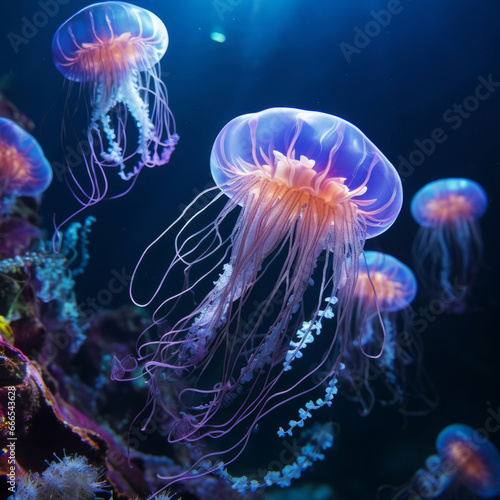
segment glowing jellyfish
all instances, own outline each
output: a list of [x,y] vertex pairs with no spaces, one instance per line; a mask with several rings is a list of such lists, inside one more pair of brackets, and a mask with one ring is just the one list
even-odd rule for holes
[[[153,316],[161,339],[150,329],[144,333],[139,359],[150,378],[151,401],[163,407],[176,420],[168,440],[188,444],[210,441],[210,445],[225,450],[206,454],[212,459],[226,454],[226,465],[241,454],[256,424],[275,408],[318,388],[324,382],[329,382],[330,393],[341,364],[343,345],[336,342],[340,325],[324,336],[325,349],[305,366],[300,349],[305,346],[305,337],[296,343],[297,323],[306,314],[314,325],[325,312],[319,308],[326,297],[336,297],[338,324],[345,326],[349,321],[352,300],[358,272],[358,261],[365,239],[381,234],[392,225],[400,210],[402,202],[401,181],[394,167],[360,130],[342,119],[323,113],[285,108],[274,108],[234,118],[224,127],[215,140],[211,156],[211,171],[220,193],[181,229],[181,233],[206,212],[210,205],[226,195],[229,199],[215,220],[186,238],[176,235],[176,255],[150,301],[135,304],[145,306],[166,286],[170,294]],[[162,398],[164,382],[179,382],[179,397],[174,401]],[[201,287],[203,296],[185,316],[178,314],[184,304]],[[185,287],[176,292],[167,278],[175,277],[177,265],[181,269]],[[221,462],[203,461],[203,473],[216,469],[221,471]],[[319,283],[309,302],[304,301],[304,293],[313,286],[313,274]],[[239,211],[233,231],[225,235],[233,210]],[[311,375],[321,370],[325,374],[317,383]],[[117,376],[124,367],[119,365],[114,369]],[[156,240],[142,255],[140,264]]]
[[401,495],[396,495],[394,499],[409,498],[408,492],[415,492],[419,494],[418,498],[446,498],[446,492],[452,493],[452,498],[456,498],[456,491],[452,491],[461,485],[476,495],[482,498],[492,498],[500,495],[500,454],[496,447],[481,433],[468,426],[461,424],[454,424],[447,427],[440,432],[436,441],[437,455],[432,455],[426,459],[426,467],[417,471],[410,484],[401,491]]
[[454,465],[456,479],[468,489],[483,498],[489,498],[500,495],[500,454],[493,444],[481,434],[470,427],[465,425],[456,424],[446,427],[439,435],[436,442],[437,451],[442,461]]
[[38,142],[27,132],[15,123],[7,119],[0,118],[0,183],[1,209],[2,213],[8,213],[16,196],[37,196],[47,189],[52,179],[52,170]]
[[[77,185],[74,194],[83,206],[91,205],[104,198],[108,190],[108,180],[105,173],[105,167],[117,168],[121,178],[125,180],[134,179],[144,166],[151,167],[168,163],[179,137],[175,134],[175,122],[168,106],[166,89],[160,77],[160,60],[166,51],[168,43],[168,34],[163,22],[155,15],[147,10],[127,3],[110,1],[94,4],[82,9],[58,28],[52,43],[52,56],[57,69],[71,82],[81,82],[90,93],[91,116],[87,134],[88,145],[80,143],[79,153],[85,153],[90,147],[90,158],[85,159],[90,182],[90,189],[77,181],[73,171],[68,169]],[[128,147],[132,130],[127,124],[130,115],[136,125],[137,147]],[[125,169],[125,163],[129,160],[132,165]]]
[[417,294],[417,283],[413,272],[404,264],[390,255],[372,251],[368,251],[359,257],[359,275],[354,292],[353,309],[349,334],[350,338],[343,359],[346,368],[339,373],[342,382],[343,394],[362,404],[362,413],[366,415],[370,412],[375,401],[373,386],[383,384],[391,396],[391,400],[381,399],[383,403],[400,404],[400,411],[406,414],[418,411],[408,406],[413,399],[417,399],[427,407],[434,405],[425,394],[424,386],[427,380],[421,366],[421,342],[410,330],[408,321],[411,310],[410,305]]
[[465,308],[465,301],[482,255],[482,241],[477,220],[483,216],[487,209],[488,201],[485,191],[479,184],[472,180],[460,178],[449,178],[431,182],[419,190],[412,199],[411,206],[412,215],[420,227],[413,245],[413,251],[417,275],[425,292],[441,299],[443,304],[450,310],[461,311]]

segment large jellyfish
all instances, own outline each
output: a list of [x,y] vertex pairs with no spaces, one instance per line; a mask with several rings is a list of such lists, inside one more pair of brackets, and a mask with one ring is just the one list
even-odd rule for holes
[[[285,108],[274,108],[238,117],[229,122],[217,136],[211,153],[211,171],[220,193],[185,224],[175,238],[176,254],[150,300],[134,302],[145,307],[167,287],[170,296],[162,302],[153,317],[157,334],[152,327],[143,334],[139,360],[149,378],[152,406],[159,405],[174,418],[168,441],[183,444],[207,443],[197,467],[182,477],[218,470],[241,454],[258,423],[273,410],[328,383],[326,401],[331,402],[346,337],[337,343],[339,329],[349,321],[359,262],[365,239],[376,236],[389,228],[399,213],[402,202],[401,180],[393,166],[380,151],[361,131],[345,120],[324,113]],[[321,315],[332,314],[331,307],[323,310],[319,307],[328,296],[330,305],[336,302],[338,325],[321,337],[325,350],[314,355],[305,367],[300,350],[306,345],[305,337],[297,341],[297,324],[307,315],[315,325]],[[181,234],[223,196],[230,198],[214,221],[185,238]],[[173,400],[163,397],[165,383],[178,384],[178,396]],[[133,298],[140,265],[164,232],[143,254],[135,271],[131,287]],[[194,294],[197,301],[187,314],[179,313]],[[232,233],[226,234],[234,210],[239,211]],[[127,363],[116,363],[115,376],[122,375]],[[301,420],[289,425],[301,427],[308,411],[300,409]],[[175,283],[183,282],[185,286],[175,291]],[[311,375],[325,373],[319,380]],[[184,213],[177,222],[185,221]]]
[[464,310],[468,293],[482,256],[482,241],[477,220],[483,216],[488,206],[488,198],[483,188],[477,182],[463,178],[448,178],[431,182],[419,190],[412,199],[411,206],[412,215],[420,227],[413,245],[413,251],[417,274],[424,292],[436,298],[441,298],[449,310],[460,312]]
[[[60,26],[52,41],[52,53],[54,62],[58,70],[71,82],[80,82],[89,90],[91,111],[90,122],[86,135],[88,145],[79,141],[79,153],[83,155],[89,150],[91,154],[85,160],[90,186],[78,182],[72,168],[67,168],[77,186],[73,192],[82,205],[87,206],[96,203],[105,197],[108,191],[108,180],[104,168],[115,168],[123,180],[135,180],[143,167],[167,164],[178,140],[175,130],[175,123],[167,102],[166,88],[161,79],[159,63],[168,46],[168,34],[163,22],[153,13],[128,3],[111,1],[93,4],[82,9]],[[127,147],[132,134],[137,137],[137,147]],[[127,125],[130,115],[135,122],[136,130]],[[63,137],[67,131],[63,125]],[[124,166],[129,159],[131,165]]]
[[[427,394],[430,385],[421,366],[422,349],[420,340],[409,328],[409,320],[410,305],[417,294],[417,283],[414,274],[407,266],[391,255],[373,251],[366,251],[360,257],[358,278],[354,292],[352,316],[348,343],[343,358],[345,369],[340,372],[341,386],[345,395],[361,404],[364,416],[370,412],[375,401],[374,386],[385,386],[389,398],[383,395],[380,402],[400,405],[400,411],[405,414],[423,411],[435,405]],[[373,358],[376,353],[381,351],[381,356]],[[414,400],[418,400],[419,406],[417,407]]]
[[426,459],[426,469],[419,469],[408,485],[392,498],[398,500],[420,498],[457,498],[457,490],[461,485],[480,498],[492,498],[500,495],[500,454],[496,447],[481,433],[466,425],[460,424],[453,424],[442,430],[436,440],[437,455],[432,455]]
[[13,202],[17,196],[37,196],[47,189],[52,179],[52,169],[39,144],[31,135],[11,120],[0,118],[0,214],[9,214]]

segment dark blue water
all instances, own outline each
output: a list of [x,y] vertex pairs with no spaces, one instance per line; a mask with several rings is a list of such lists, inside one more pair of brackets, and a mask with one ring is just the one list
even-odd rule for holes
[[[334,1],[276,0],[137,0],[136,4],[151,10],[162,18],[170,34],[170,44],[161,66],[181,139],[169,165],[143,172],[133,190],[124,198],[102,203],[87,212],[98,219],[91,237],[89,270],[77,283],[77,292],[82,301],[107,285],[113,269],[131,270],[146,245],[180,213],[180,209],[211,182],[209,163],[210,149],[220,129],[235,116],[276,106],[315,110],[337,115],[355,124],[381,149],[402,175],[405,199],[401,214],[391,230],[366,244],[368,249],[386,252],[409,264],[411,244],[417,229],[408,209],[412,195],[426,183],[442,177],[469,177],[482,184],[490,197],[490,207],[481,223],[485,241],[485,259],[470,309],[465,315],[432,314],[421,336],[424,344],[424,363],[440,395],[440,406],[427,416],[404,418],[393,408],[376,407],[369,417],[360,417],[353,406],[344,401],[331,407],[329,417],[342,428],[333,450],[304,480],[330,483],[341,499],[370,499],[382,483],[399,484],[408,480],[434,450],[434,440],[440,430],[455,421],[483,429],[490,413],[500,407],[499,267],[500,97],[500,5],[495,0],[419,0],[338,0]],[[0,69],[7,76],[4,94],[37,123],[34,133],[50,162],[62,162],[60,130],[66,92],[62,78],[51,61],[50,42],[57,27],[73,13],[92,2],[59,0],[51,15],[35,17],[42,9],[38,1],[28,0],[21,2],[3,2],[0,22],[2,38]],[[43,196],[44,227],[50,232],[53,212],[59,219],[77,208],[65,183],[58,180],[57,173],[50,189]],[[114,297],[112,307],[128,302],[126,292]],[[224,34],[227,40],[220,44],[210,38],[212,31]],[[500,448],[500,432],[490,432],[490,440]],[[415,303],[416,310],[425,317],[426,302]],[[30,30],[26,23],[36,20],[39,26]]]

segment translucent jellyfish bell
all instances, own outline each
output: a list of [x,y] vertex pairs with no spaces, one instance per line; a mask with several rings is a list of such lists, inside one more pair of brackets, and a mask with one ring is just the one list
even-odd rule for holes
[[453,224],[461,220],[477,220],[485,214],[488,206],[488,198],[484,189],[475,181],[463,178],[449,178],[437,180],[427,184],[416,193],[411,202],[411,212],[416,222],[423,227],[438,227],[449,224]]
[[211,167],[213,178],[228,196],[233,196],[235,190],[230,186],[238,179],[260,175],[282,182],[285,186],[316,195],[325,202],[333,204],[350,199],[366,220],[366,239],[382,233],[392,225],[400,210],[402,202],[402,192],[399,178],[394,175],[393,166],[375,145],[356,127],[343,119],[324,113],[287,108],[272,108],[261,112],[239,116],[227,124],[218,136],[212,150]]
[[417,282],[414,274],[411,269],[393,256],[379,252],[371,251],[366,251],[360,258],[360,272],[356,287],[355,295],[359,295],[365,301],[371,301],[375,304],[375,294],[380,311],[387,312],[394,312],[408,307],[415,298],[417,291]]
[[462,424],[455,424],[447,427],[439,434],[436,443],[436,447],[443,462],[454,465],[458,481],[468,488],[469,490],[483,498],[490,498],[500,495],[500,453],[490,441],[470,427]]
[[5,197],[10,198],[18,196],[37,196],[47,189],[52,180],[52,169],[36,139],[15,123],[8,119],[0,118],[0,196],[4,197],[4,210],[8,211],[8,204]]

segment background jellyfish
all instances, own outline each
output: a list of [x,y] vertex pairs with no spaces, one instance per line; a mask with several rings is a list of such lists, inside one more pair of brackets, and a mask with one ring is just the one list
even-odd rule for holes
[[500,494],[500,453],[492,443],[483,435],[467,425],[459,424],[454,424],[447,427],[440,432],[436,441],[437,455],[432,455],[426,459],[426,469],[419,469],[408,485],[394,496],[393,500],[429,498],[446,498],[446,492],[451,492],[451,498],[456,498],[456,490],[461,486],[481,498],[493,498]]
[[[216,138],[211,154],[211,171],[220,192],[210,204],[226,195],[230,199],[213,222],[186,238],[182,234],[201,214],[197,212],[175,237],[176,255],[149,301],[132,300],[138,305],[147,306],[167,286],[170,295],[152,315],[159,337],[152,327],[142,334],[139,360],[149,378],[151,404],[162,406],[175,421],[168,441],[188,444],[209,441],[216,446],[218,438],[226,451],[207,453],[211,458],[228,453],[228,464],[242,452],[256,424],[275,408],[328,382],[326,401],[331,400],[346,338],[338,345],[336,327],[325,337],[323,352],[314,356],[314,367],[305,367],[298,353],[305,344],[305,337],[296,343],[297,323],[307,313],[313,326],[324,312],[320,307],[326,297],[335,297],[339,325],[348,325],[352,298],[358,273],[358,261],[365,239],[378,235],[391,226],[400,211],[402,200],[401,182],[394,167],[360,130],[342,119],[323,113],[286,108],[274,108],[241,116],[228,123]],[[166,382],[179,384],[179,399],[173,402],[162,398],[162,386]],[[173,227],[175,223],[146,249],[135,270],[131,288],[132,298],[139,266],[152,247]],[[306,290],[313,286],[313,274],[320,283],[308,304],[303,300]],[[227,234],[231,211],[241,206],[233,231]],[[222,466],[204,461],[204,473]],[[124,366],[116,363],[114,377],[123,376]],[[313,382],[312,374],[320,370],[326,374],[317,382]],[[185,315],[179,314],[185,305],[191,312]],[[175,291],[175,284],[184,281],[184,287]],[[197,301],[194,309],[191,300],[193,292]],[[322,253],[322,263],[315,269]],[[202,299],[195,296],[202,289]]]
[[[144,166],[151,167],[168,163],[179,137],[175,134],[175,123],[167,102],[166,88],[160,78],[160,60],[167,49],[168,35],[165,26],[157,16],[142,8],[124,2],[104,2],[91,5],[81,10],[59,27],[52,41],[52,56],[57,69],[70,81],[83,83],[89,88],[91,113],[87,134],[91,157],[85,160],[90,181],[90,189],[81,185],[69,170],[76,184],[75,195],[81,204],[86,206],[96,203],[106,196],[108,185],[104,167],[116,167],[121,178],[125,180],[134,179]],[[136,125],[137,146],[127,148],[133,128],[126,126],[130,116]],[[130,159],[133,166],[125,170],[125,163]],[[80,143],[80,149],[83,155],[87,148]],[[66,130],[63,125],[63,139]]]
[[11,120],[0,118],[0,193],[1,199],[0,212],[4,215],[10,212],[12,203],[17,196],[37,196],[46,190],[52,181],[52,170],[38,142],[27,132]]
[[[348,342],[343,359],[346,368],[339,373],[343,394],[362,404],[362,414],[367,415],[375,404],[374,386],[383,385],[390,395],[379,398],[383,404],[398,404],[402,413],[416,413],[417,409],[409,406],[413,399],[418,399],[427,409],[435,404],[425,394],[424,386],[427,379],[421,365],[422,348],[420,340],[409,328],[408,316],[411,309],[410,305],[417,293],[417,283],[414,274],[407,266],[391,255],[373,251],[367,251],[359,257],[359,274],[354,293],[353,308]],[[379,352],[380,356],[374,357]]]
[[477,220],[483,216],[487,208],[488,200],[484,189],[474,181],[462,178],[448,178],[431,182],[419,190],[412,199],[411,210],[413,217],[420,227],[413,244],[413,253],[417,275],[425,292],[435,297],[440,297],[449,309],[459,313],[465,309],[465,302],[482,256],[482,241]]

